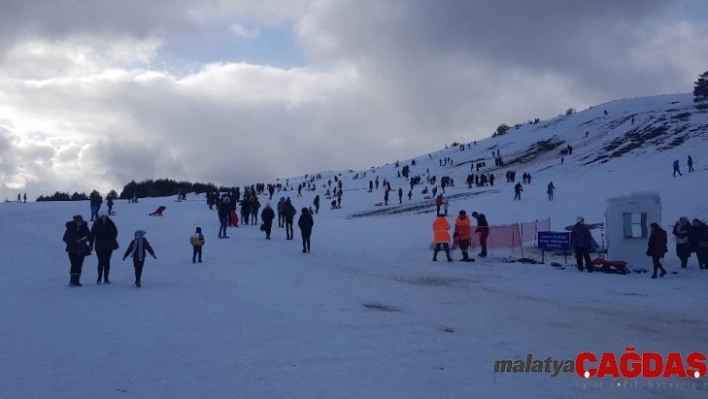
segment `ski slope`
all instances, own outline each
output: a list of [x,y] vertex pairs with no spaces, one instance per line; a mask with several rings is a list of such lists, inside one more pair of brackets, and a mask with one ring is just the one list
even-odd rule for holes
[[[535,358],[574,359],[581,351],[622,353],[628,345],[643,351],[688,353],[708,347],[708,318],[701,308],[708,298],[705,288],[708,272],[698,270],[693,256],[687,269],[680,269],[672,245],[663,264],[671,274],[653,281],[648,274],[613,275],[580,273],[571,265],[566,268],[502,262],[517,252],[490,250],[490,258],[472,263],[430,261],[434,203],[423,198],[417,185],[411,201],[391,195],[387,208],[373,205],[383,201],[383,189],[367,192],[369,178],[388,179],[394,190],[409,188],[392,162],[368,171],[321,171],[317,191],[275,193],[273,207],[280,196],[290,196],[296,209],[311,205],[315,195],[322,195],[322,207],[315,219],[311,254],[302,254],[297,227],[294,241],[286,241],[284,231],[276,226],[269,242],[255,225],[229,229],[230,239],[217,239],[218,221],[201,196],[190,194],[180,203],[171,198],[141,199],[138,204],[116,201],[120,248],[112,257],[111,285],[96,285],[96,256],[86,258],[81,287],[68,288],[69,264],[61,239],[65,223],[75,214],[90,215],[88,202],[0,204],[0,244],[4,271],[0,284],[0,397],[104,398],[285,397],[329,398],[668,397],[705,397],[708,388],[650,388],[645,380],[636,388],[620,390],[603,380],[591,387],[575,374],[494,374],[495,360]],[[549,217],[555,231],[583,216],[589,223],[604,222],[605,198],[637,191],[655,191],[661,195],[665,228],[682,216],[707,218],[706,191],[707,113],[695,109],[689,94],[616,101],[535,125],[524,124],[503,136],[482,140],[461,152],[456,146],[417,156],[411,175],[452,176],[456,185],[445,190],[450,199],[450,223],[460,209],[485,213],[491,225],[531,221]],[[145,230],[158,259],[147,258],[142,288],[134,288],[132,263],[119,260],[137,228]],[[575,148],[561,166],[557,149],[516,163],[494,170],[490,152],[498,149],[506,162],[518,158],[540,140],[558,140]],[[495,186],[469,189],[463,184],[473,160],[484,160],[497,177]],[[594,159],[607,153],[607,145],[632,142],[626,135],[640,128],[652,133],[666,125],[665,135],[639,137],[640,145],[603,163]],[[321,185],[341,172],[344,190],[342,209],[330,210]],[[532,173],[532,184],[524,186],[521,201],[513,201],[513,184],[504,182],[507,169]],[[199,225],[207,238],[202,264],[192,264],[189,237]],[[671,162],[680,158],[684,177],[671,177]],[[546,186],[552,180],[556,186],[555,201],[547,201]],[[688,174],[685,168],[686,155],[693,155],[696,172]],[[168,206],[163,217],[147,216],[160,205]],[[455,166],[439,166],[439,158],[452,157]],[[296,186],[304,177],[288,177],[290,186]],[[661,150],[680,136],[682,143]],[[374,216],[355,216],[385,209]],[[538,257],[530,247],[525,255]],[[366,178],[351,179],[366,172]]]

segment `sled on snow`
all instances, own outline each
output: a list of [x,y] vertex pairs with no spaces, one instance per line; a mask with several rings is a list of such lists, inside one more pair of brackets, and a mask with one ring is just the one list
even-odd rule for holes
[[163,216],[163,213],[166,208],[165,206],[159,206],[154,212],[149,214],[149,216]]
[[629,271],[626,261],[613,261],[607,260],[603,258],[597,258],[591,261],[595,267],[596,271],[601,271],[607,273],[627,274]]

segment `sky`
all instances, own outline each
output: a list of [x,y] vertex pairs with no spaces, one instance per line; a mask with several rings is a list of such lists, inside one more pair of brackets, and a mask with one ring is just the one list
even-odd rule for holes
[[500,123],[514,124],[536,118],[553,118],[569,108],[582,109],[615,99],[691,91],[696,78],[708,68],[708,3],[688,0],[565,1],[351,0],[156,0],[148,2],[133,0],[3,0],[0,4],[0,200],[27,192],[29,199],[59,191],[119,190],[132,179],[164,178],[241,185],[332,169],[359,169],[432,152],[453,141],[467,142],[489,137]]

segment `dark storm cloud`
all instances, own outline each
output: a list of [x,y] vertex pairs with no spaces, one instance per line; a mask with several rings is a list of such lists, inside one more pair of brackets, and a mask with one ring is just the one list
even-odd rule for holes
[[634,50],[650,37],[668,9],[685,2],[657,0],[625,0],[578,1],[456,0],[445,1],[427,0],[393,0],[380,2],[368,1],[333,2],[313,20],[318,29],[333,38],[338,45],[318,55],[325,57],[342,57],[371,65],[371,70],[400,76],[419,83],[426,73],[429,79],[445,79],[436,64],[449,64],[448,76],[473,65],[508,73],[518,70],[541,77],[549,73],[560,76],[593,91],[621,94],[637,94],[637,88],[648,94],[664,88],[666,82],[679,78],[679,72],[669,69],[655,73],[638,71],[632,58]]

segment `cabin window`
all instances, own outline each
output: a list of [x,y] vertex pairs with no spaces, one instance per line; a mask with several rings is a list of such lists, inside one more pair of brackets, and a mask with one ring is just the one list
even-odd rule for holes
[[623,222],[624,238],[631,239],[645,239],[648,237],[647,214],[646,212],[635,212],[633,213],[623,213]]

